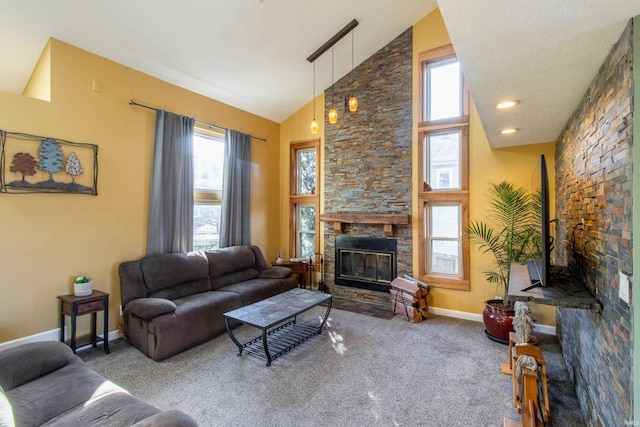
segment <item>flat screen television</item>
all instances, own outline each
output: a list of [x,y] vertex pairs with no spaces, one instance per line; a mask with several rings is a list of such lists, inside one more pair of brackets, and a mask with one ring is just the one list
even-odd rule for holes
[[545,155],[540,155],[540,164],[541,212],[540,216],[541,224],[541,261],[533,260],[528,262],[529,273],[532,285],[522,290],[525,291],[538,287],[551,286],[551,252],[553,244],[553,238],[550,234],[549,194],[549,183]]

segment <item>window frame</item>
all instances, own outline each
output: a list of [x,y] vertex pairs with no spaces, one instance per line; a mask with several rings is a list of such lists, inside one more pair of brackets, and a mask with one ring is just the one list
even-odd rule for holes
[[[298,205],[314,205],[316,214],[315,223],[315,246],[314,251],[319,253],[320,243],[320,223],[319,219],[320,215],[319,208],[320,168],[321,162],[320,139],[309,140],[290,143],[290,191],[289,202],[290,206],[289,235],[289,253],[291,257],[298,257],[298,249],[299,245],[298,238]],[[298,151],[310,149],[315,149],[316,153],[316,179],[315,192],[310,194],[297,194],[298,184]]]
[[[431,121],[425,120],[428,98],[425,75],[428,64],[455,59],[456,55],[452,45],[448,45],[419,53],[418,58],[420,65],[420,120],[418,124],[419,178],[418,192],[419,252],[418,274],[420,279],[435,287],[470,291],[470,246],[468,240],[464,238],[463,233],[469,222],[469,91],[461,69],[462,99],[462,116]],[[426,210],[432,205],[460,203],[461,223],[460,238],[461,268],[461,277],[453,277],[449,274],[430,274],[431,259],[428,244],[430,240]],[[456,129],[460,130],[460,189],[428,189],[424,184],[428,162],[426,145],[430,134],[435,134]]]

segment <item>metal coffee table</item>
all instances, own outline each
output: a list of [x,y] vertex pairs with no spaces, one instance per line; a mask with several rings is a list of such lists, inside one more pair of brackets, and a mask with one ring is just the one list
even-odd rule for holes
[[[244,351],[267,360],[266,366],[270,366],[272,361],[313,336],[320,334],[330,312],[332,301],[332,295],[297,288],[235,310],[224,313],[225,324],[230,337],[239,348],[238,357]],[[234,335],[229,324],[230,319],[261,329],[261,335],[243,344]],[[327,306],[326,312],[319,325],[313,325],[297,321],[297,316],[306,311],[325,302]]]

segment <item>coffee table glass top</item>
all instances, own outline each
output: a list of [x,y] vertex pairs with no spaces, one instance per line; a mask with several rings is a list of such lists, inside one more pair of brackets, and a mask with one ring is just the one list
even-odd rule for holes
[[297,315],[315,306],[332,299],[332,295],[299,288],[296,288],[291,290],[240,308],[224,313],[224,316],[260,328],[269,328]]

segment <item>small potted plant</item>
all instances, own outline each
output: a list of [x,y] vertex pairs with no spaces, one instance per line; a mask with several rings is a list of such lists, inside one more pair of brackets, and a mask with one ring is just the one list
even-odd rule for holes
[[93,282],[90,277],[84,276],[79,276],[73,281],[74,289],[74,296],[86,296],[91,295],[92,291],[92,286]]
[[512,320],[515,313],[511,304],[504,300],[508,287],[512,263],[521,263],[533,258],[540,257],[540,232],[541,198],[540,191],[531,194],[525,189],[504,181],[498,184],[491,184],[489,191],[491,208],[487,211],[490,217],[489,221],[473,220],[464,231],[471,244],[477,247],[481,253],[490,253],[493,257],[493,269],[482,269],[488,282],[502,289],[503,299],[486,300],[483,315],[487,336],[497,342],[508,343],[509,332],[513,330]]

